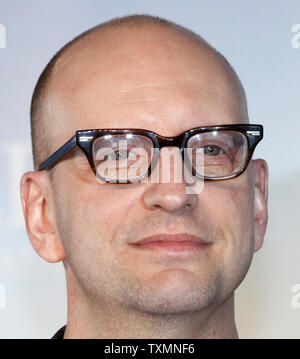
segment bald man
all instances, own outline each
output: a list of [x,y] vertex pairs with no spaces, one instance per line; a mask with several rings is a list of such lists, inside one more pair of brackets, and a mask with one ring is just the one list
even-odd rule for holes
[[[135,15],[111,20],[96,27],[74,39],[54,56],[40,77],[33,95],[31,113],[33,151],[35,171],[26,172],[21,179],[21,195],[28,236],[36,252],[48,262],[63,262],[66,274],[68,298],[68,323],[53,337],[64,338],[238,338],[234,315],[234,292],[246,275],[254,254],[262,245],[267,223],[267,163],[261,159],[252,160],[253,150],[263,136],[263,126],[248,123],[247,105],[244,90],[236,74],[225,58],[196,34],[180,26],[160,18],[144,15]],[[162,155],[175,150],[169,168],[163,163]],[[167,171],[170,175],[168,181],[162,181],[161,174]],[[175,174],[185,173],[181,181],[175,180]],[[174,170],[178,159],[182,167]],[[194,184],[188,183],[187,178],[194,178]]]

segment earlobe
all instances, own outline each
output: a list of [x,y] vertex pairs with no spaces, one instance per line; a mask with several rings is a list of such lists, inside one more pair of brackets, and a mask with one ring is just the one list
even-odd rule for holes
[[268,210],[267,206],[268,200],[268,169],[266,161],[261,159],[253,160],[254,182],[254,215],[255,237],[255,243],[254,252],[260,249],[263,243],[265,233],[267,224],[268,216]]
[[37,253],[48,262],[58,262],[65,259],[65,252],[56,229],[54,209],[51,199],[51,188],[48,174],[44,172],[27,172],[22,177],[20,186],[23,211],[25,219],[27,232],[32,245]]

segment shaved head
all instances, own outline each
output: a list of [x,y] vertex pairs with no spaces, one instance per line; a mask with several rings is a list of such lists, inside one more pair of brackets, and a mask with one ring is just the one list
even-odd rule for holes
[[[260,131],[249,130],[258,127],[234,125],[248,123],[246,96],[240,80],[225,58],[197,34],[181,26],[157,17],[142,15],[135,15],[110,20],[91,29],[77,37],[62,48],[47,65],[34,90],[31,109],[32,138],[35,170],[60,146],[60,156],[66,150],[66,156],[39,171],[30,171],[23,175],[21,183],[21,196],[28,234],[36,252],[49,262],[64,262],[68,293],[68,320],[65,338],[237,338],[234,320],[234,292],[248,271],[254,252],[261,248],[267,221],[267,167],[265,161],[258,159],[246,162],[252,154],[250,135],[255,142]],[[161,145],[157,162],[149,176],[150,181],[133,183],[102,183],[98,170],[105,161],[111,167],[111,154],[118,154],[117,169],[130,171],[127,161],[139,146],[149,152],[152,166],[154,139],[153,133],[182,140],[181,144],[170,140],[157,143]],[[186,177],[186,167],[182,161],[183,149],[202,154],[203,163],[195,162],[201,173],[213,173],[219,181],[201,181],[201,192],[195,191],[199,181],[191,185]],[[98,131],[73,139],[76,131],[89,129],[144,129],[144,136],[135,136],[137,131]],[[122,136],[114,133],[127,132],[133,150],[125,152],[125,161],[120,147]],[[139,162],[133,161],[132,168],[140,171]],[[174,235],[184,243],[174,243]],[[101,149],[108,149],[103,160]],[[147,166],[148,157],[140,157]],[[200,131],[189,131],[204,126]]]
[[[89,55],[87,49],[92,50],[92,55],[95,59],[107,64],[110,60],[109,53],[117,47],[125,46],[122,37],[132,38],[137,42],[143,42],[143,31],[151,32],[155,29],[165,37],[163,46],[168,47],[168,40],[172,41],[177,37],[180,52],[180,44],[185,42],[189,48],[197,47],[200,62],[202,53],[206,58],[219,73],[222,78],[233,86],[240,99],[241,105],[244,109],[245,117],[239,122],[247,122],[247,107],[244,89],[236,73],[224,56],[210,45],[199,35],[179,25],[161,18],[147,15],[133,15],[125,17],[116,18],[96,26],[76,37],[57,52],[49,62],[40,76],[33,93],[31,105],[31,130],[34,164],[35,170],[47,158],[59,143],[53,140],[53,135],[60,137],[57,131],[59,124],[63,119],[57,109],[63,106],[63,99],[57,90],[58,83],[60,88],[65,86],[65,90],[74,91],[79,91],[80,82],[76,83],[77,79],[85,75],[90,69],[79,66]],[[156,48],[155,46],[148,55],[141,51],[140,57],[155,56]],[[155,44],[158,49],[160,45],[158,37]],[[177,62],[175,58],[166,59],[166,61]],[[71,79],[73,86],[67,88]],[[193,55],[185,54],[188,60]],[[128,44],[129,53],[132,45]],[[80,64],[76,68],[76,61]],[[67,73],[70,78],[65,78]],[[140,59],[136,58],[137,64]]]

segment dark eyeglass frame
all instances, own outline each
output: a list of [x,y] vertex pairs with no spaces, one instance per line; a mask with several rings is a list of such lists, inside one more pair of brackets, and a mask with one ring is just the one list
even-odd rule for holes
[[[93,157],[93,142],[98,138],[105,135],[126,134],[130,133],[133,134],[142,135],[152,140],[154,151],[159,152],[162,147],[167,146],[175,146],[179,147],[182,155],[182,159],[184,160],[184,149],[190,137],[196,134],[201,133],[217,131],[235,131],[243,134],[246,136],[248,147],[247,157],[243,167],[237,172],[231,175],[222,177],[204,177],[205,180],[222,180],[237,177],[245,171],[250,161],[256,146],[263,139],[263,126],[258,124],[226,124],[228,125],[208,126],[197,127],[188,130],[174,137],[165,137],[149,130],[134,128],[112,129],[97,129],[79,130],[63,145],[43,162],[40,166],[38,170],[39,171],[51,168],[74,151],[78,147],[83,151],[93,171],[96,176],[96,170]],[[150,176],[152,169],[155,167],[151,164],[148,169],[147,176]],[[190,166],[193,176],[196,174],[195,170]]]

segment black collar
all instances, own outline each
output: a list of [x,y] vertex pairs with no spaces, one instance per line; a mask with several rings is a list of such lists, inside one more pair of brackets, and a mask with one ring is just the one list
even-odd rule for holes
[[65,329],[66,329],[66,325],[64,326],[56,332],[52,338],[50,339],[64,339]]

